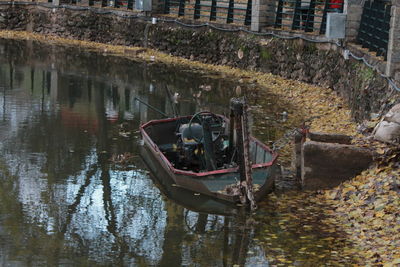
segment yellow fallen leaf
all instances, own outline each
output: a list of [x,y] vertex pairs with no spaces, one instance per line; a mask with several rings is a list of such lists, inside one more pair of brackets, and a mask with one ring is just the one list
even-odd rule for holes
[[377,153],[382,155],[383,154],[385,153],[384,149],[380,148],[379,147],[376,151]]
[[400,258],[397,258],[393,260],[392,263],[393,264],[400,264]]

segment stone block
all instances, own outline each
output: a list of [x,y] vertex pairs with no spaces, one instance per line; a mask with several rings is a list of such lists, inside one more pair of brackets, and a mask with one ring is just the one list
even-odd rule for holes
[[294,145],[292,155],[292,168],[295,172],[296,178],[299,179],[301,178],[301,153],[303,141],[303,135],[299,133],[297,133],[294,137]]
[[360,21],[361,19],[362,14],[362,10],[358,10],[356,9],[355,11],[351,10],[351,12],[347,13],[347,21]]
[[351,144],[352,137],[348,136],[349,135],[337,134],[331,134],[315,132],[309,132],[307,136],[311,141],[321,142],[326,143],[330,143],[347,144]]
[[376,131],[374,137],[376,140],[389,143],[398,143],[398,140],[400,140],[400,125],[394,122],[382,121],[377,126]]
[[386,115],[385,114],[384,120],[390,122],[394,122],[400,124],[400,104],[396,104],[398,105],[393,106]]
[[357,175],[370,166],[373,161],[373,154],[370,150],[349,145],[325,143],[312,141],[308,141],[303,144],[302,151],[302,174],[301,176],[303,189],[310,190],[314,190],[330,188],[337,186],[342,182],[351,178]]
[[375,132],[374,137],[376,140],[388,143],[399,143],[400,141],[400,124],[393,122],[385,121],[381,121],[377,126]]

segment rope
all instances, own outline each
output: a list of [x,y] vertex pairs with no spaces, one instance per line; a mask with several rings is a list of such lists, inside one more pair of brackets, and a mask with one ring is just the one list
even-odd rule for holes
[[[235,29],[230,29],[219,27],[215,25],[207,23],[199,24],[188,24],[180,21],[176,19],[172,19],[158,18],[158,20],[167,23],[174,23],[179,25],[190,28],[195,28],[208,27],[219,31],[228,32],[244,32],[255,35],[260,36],[270,36],[286,40],[302,39],[308,42],[317,43],[327,43],[334,44],[343,49],[347,49],[339,43],[327,40],[319,40],[308,38],[304,36],[286,36],[277,34],[273,32],[264,32],[264,33],[252,31],[242,27]],[[89,10],[97,14],[113,14],[119,17],[126,18],[130,18],[141,19],[147,21],[151,19],[143,16],[133,15],[120,14],[120,12],[111,10],[105,11],[101,11],[97,8],[66,5],[55,6],[51,4],[42,3],[34,2],[13,2],[0,2],[0,5],[37,5],[48,8],[63,8],[72,10],[85,11]],[[396,84],[394,80],[388,76],[378,70],[377,66],[371,64],[363,57],[359,57],[354,55],[351,51],[347,54],[358,61],[361,61],[367,66],[377,72],[382,78],[386,79],[389,85],[394,89],[400,93],[400,88]]]

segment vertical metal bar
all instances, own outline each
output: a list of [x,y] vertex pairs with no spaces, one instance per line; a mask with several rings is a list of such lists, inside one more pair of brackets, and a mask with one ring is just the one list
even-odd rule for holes
[[88,4],[89,6],[93,6],[94,4],[94,0],[89,0]]
[[233,21],[234,13],[234,0],[229,0],[229,3],[227,17],[227,21],[225,22],[230,23],[234,22]]
[[179,5],[178,16],[184,16],[185,2],[185,0],[179,0]]
[[276,13],[276,17],[274,27],[277,28],[282,27],[282,21],[283,5],[283,0],[278,0],[278,5]]
[[330,4],[330,0],[325,0],[325,5],[324,7],[322,21],[320,27],[320,34],[325,34],[326,30],[326,23],[327,17],[327,13],[329,9]]
[[376,21],[375,28],[376,32],[375,39],[375,51],[377,52],[377,56],[379,56],[383,55],[382,49],[383,50],[384,49],[383,32],[384,23],[385,9],[385,4],[381,2],[377,2],[377,15],[375,19]]
[[165,1],[164,4],[164,14],[169,14],[170,12],[170,0],[163,0]]
[[127,9],[133,9],[133,2],[135,1],[131,0],[128,0],[127,3]]
[[216,19],[216,10],[217,2],[216,0],[212,0],[211,6],[210,17],[210,21],[215,21]]
[[377,36],[379,31],[378,31],[377,27],[379,27],[380,11],[380,5],[378,1],[373,1],[372,4],[372,13],[370,17],[371,19],[370,29],[369,33],[370,41],[370,47],[369,45],[370,50],[376,52],[378,51],[377,46]]
[[358,44],[362,44],[364,39],[365,39],[366,24],[366,20],[367,12],[366,12],[368,5],[369,7],[370,2],[367,0],[364,4],[363,10],[361,18],[360,25],[356,40],[357,40]]
[[101,7],[106,7],[107,5],[107,0],[102,0]]
[[77,0],[71,0],[71,4],[76,4],[77,2]]
[[390,24],[391,16],[391,5],[387,5],[385,10],[384,25],[383,29],[385,44],[385,52],[384,56],[385,62],[387,59],[387,55],[389,39]]
[[252,5],[252,0],[248,0],[245,19],[244,25],[251,25],[251,21]]
[[200,5],[201,0],[196,0],[194,10],[194,19],[199,19],[200,17],[201,6]]
[[375,2],[377,1],[372,1],[371,4],[371,6],[369,10],[369,14],[367,18],[368,18],[369,24],[368,22],[367,41],[368,39],[367,45],[368,49],[372,49],[373,47],[374,39],[373,37],[375,32],[374,28],[375,24],[376,9],[376,5]]
[[301,28],[302,27],[300,27],[303,20],[303,16],[301,8],[301,0],[296,0],[294,11],[294,14],[292,24],[292,30],[297,30]]
[[308,10],[306,22],[305,27],[305,32],[313,32],[314,23],[315,5],[315,0],[311,0],[310,3],[309,9]]

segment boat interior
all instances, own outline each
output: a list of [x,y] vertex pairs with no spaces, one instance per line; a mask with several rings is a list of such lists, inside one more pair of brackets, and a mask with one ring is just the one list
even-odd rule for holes
[[[223,116],[207,112],[200,112],[192,116],[181,117],[171,120],[165,120],[155,121],[147,125],[144,129],[147,134],[176,169],[178,169],[195,172],[204,172],[235,167],[237,166],[237,149],[234,145],[230,146],[229,141],[229,121]],[[250,159],[253,164],[257,164],[270,162],[272,158],[271,152],[262,144],[252,137],[250,144]]]

